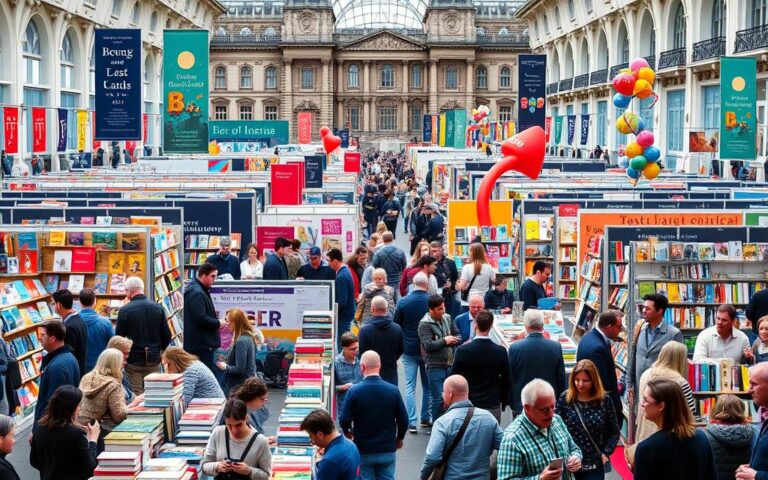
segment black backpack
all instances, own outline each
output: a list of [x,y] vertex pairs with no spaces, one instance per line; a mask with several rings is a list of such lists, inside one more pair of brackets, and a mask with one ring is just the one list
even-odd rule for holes
[[288,373],[291,361],[286,357],[288,352],[281,350],[270,350],[267,354],[263,364],[263,372],[264,380],[269,388],[286,389],[288,381]]

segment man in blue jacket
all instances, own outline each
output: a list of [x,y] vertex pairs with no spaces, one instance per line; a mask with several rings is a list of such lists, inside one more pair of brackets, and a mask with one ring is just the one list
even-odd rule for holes
[[404,342],[401,328],[398,324],[394,323],[388,313],[387,301],[384,297],[378,296],[372,299],[371,306],[372,316],[360,330],[359,339],[359,345],[360,353],[363,354],[367,351],[372,350],[378,353],[381,359],[381,378],[398,387],[398,380],[397,361],[404,352]]
[[342,435],[336,430],[334,422],[326,410],[318,409],[311,412],[305,417],[300,426],[301,430],[307,432],[313,445],[325,450],[323,456],[316,464],[315,480],[358,480],[360,473],[360,456],[357,448],[354,443]]
[[61,321],[52,320],[41,323],[40,338],[40,343],[47,353],[41,363],[41,375],[38,398],[35,408],[35,425],[46,409],[49,399],[58,388],[63,385],[71,385],[78,388],[80,377],[79,365],[70,348],[65,344],[66,328]]
[[220,240],[220,247],[218,252],[209,256],[205,261],[214,265],[218,271],[218,275],[231,275],[233,280],[240,280],[241,278],[240,261],[236,256],[231,254],[231,240],[229,236],[223,236]]
[[[737,480],[768,480],[768,418],[757,427],[753,440],[750,465],[742,465],[735,471]],[[764,409],[768,409],[768,363],[763,362],[757,364],[750,369],[750,386],[749,391],[756,406]]]
[[221,340],[219,330],[221,326],[226,324],[226,320],[217,318],[216,312],[209,291],[216,279],[217,273],[216,267],[208,262],[197,268],[196,278],[189,281],[184,292],[184,350],[198,356],[201,362],[205,364],[215,375],[217,370],[214,364],[214,351],[220,347]]
[[288,280],[288,272],[285,257],[285,249],[291,249],[291,242],[287,239],[283,237],[278,237],[274,243],[274,254],[268,255],[267,256],[263,269],[263,280]]
[[360,452],[361,462],[361,477],[365,479],[386,480],[395,480],[396,451],[402,447],[408,424],[406,409],[398,388],[382,379],[379,374],[381,366],[379,355],[373,351],[369,351],[361,356],[361,367],[364,379],[349,390],[343,406],[339,420],[342,430],[348,438],[352,439]]
[[312,280],[335,280],[336,276],[335,272],[327,265],[322,262],[322,253],[320,247],[312,246],[309,252],[309,261],[299,268],[297,274],[297,279]]
[[354,282],[348,267],[344,264],[342,252],[338,249],[334,248],[327,252],[330,268],[336,272],[335,287],[335,295],[338,306],[338,322],[336,335],[339,351],[341,347],[340,339],[342,334],[350,330],[352,321],[356,310],[356,300],[354,294]]
[[421,375],[422,394],[421,417],[421,426],[429,428],[432,424],[429,403],[430,399],[429,390],[429,385],[417,330],[421,319],[427,314],[429,297],[428,288],[428,277],[420,271],[413,279],[413,291],[399,300],[394,315],[394,322],[401,326],[404,340],[404,352],[402,356],[406,380],[406,387],[405,402],[409,420],[409,433],[417,433],[417,418],[415,400],[417,374]]
[[107,344],[114,334],[114,329],[110,320],[98,314],[94,308],[96,298],[93,289],[85,288],[80,291],[79,296],[80,303],[82,307],[80,311],[80,316],[84,322],[87,330],[87,343],[85,369],[84,374],[89,372],[95,367],[98,357],[106,348]]

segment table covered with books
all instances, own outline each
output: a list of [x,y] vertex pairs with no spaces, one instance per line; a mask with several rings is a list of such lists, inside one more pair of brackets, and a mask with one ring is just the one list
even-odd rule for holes
[[[576,364],[576,352],[577,346],[573,339],[567,335],[564,330],[563,316],[560,311],[552,310],[540,310],[544,316],[544,333],[545,338],[556,341],[561,345],[563,351],[563,355],[566,373],[569,373]],[[493,341],[502,346],[508,349],[512,343],[526,337],[526,332],[521,315],[507,314],[496,314],[490,336]]]

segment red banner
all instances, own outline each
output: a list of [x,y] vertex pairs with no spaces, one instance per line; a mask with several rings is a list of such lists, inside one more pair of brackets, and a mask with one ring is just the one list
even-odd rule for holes
[[344,172],[355,173],[360,173],[361,169],[361,152],[345,152],[344,159]]
[[545,143],[549,145],[552,125],[552,117],[548,116],[545,119]]
[[142,142],[145,146],[147,144],[148,134],[148,128],[149,118],[147,113],[144,113],[143,115],[142,138]]
[[5,141],[5,150],[7,154],[14,154],[18,153],[18,136],[19,132],[18,128],[19,114],[19,107],[4,107],[3,112],[4,135]]
[[32,108],[33,145],[32,148],[32,153],[45,152],[46,150],[46,108]]
[[298,124],[298,144],[307,144],[311,143],[312,119],[312,112],[299,112],[297,116]]
[[275,164],[270,166],[271,179],[272,205],[297,205],[301,204],[303,187],[302,180],[302,173],[303,169],[300,164]]
[[291,239],[295,237],[295,227],[291,226],[257,226],[256,229],[257,249],[259,254],[263,254],[267,251],[272,252],[274,251],[274,243],[277,238],[280,237]]
[[99,148],[101,144],[101,140],[96,140],[96,115],[95,111],[91,111],[92,129],[92,152],[96,152]]
[[125,147],[129,152],[132,156],[134,153],[135,148],[136,150],[136,141],[133,141],[129,140],[125,142]]

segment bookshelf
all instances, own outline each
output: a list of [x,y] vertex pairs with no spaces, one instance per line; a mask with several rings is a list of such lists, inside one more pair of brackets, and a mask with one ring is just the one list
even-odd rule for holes
[[[223,236],[216,235],[194,234],[184,236],[184,253],[183,257],[184,261],[183,276],[184,280],[194,278],[197,267],[204,263],[207,258],[218,251],[220,247],[220,241]],[[242,249],[240,233],[230,233],[228,236],[232,239],[231,253],[240,259],[240,250]]]
[[555,260],[553,264],[554,290],[554,295],[561,300],[575,300],[577,296],[577,286],[579,279],[577,268],[578,217],[574,215],[578,206],[561,205],[555,217],[555,227],[554,244]]
[[[452,256],[459,271],[469,260],[469,251],[472,239],[479,235],[486,249],[486,260],[498,275],[516,275],[516,270],[513,266],[513,244],[506,224],[493,227],[460,226],[454,227],[454,238]],[[508,288],[515,288],[511,284]]]
[[181,346],[183,342],[183,296],[182,291],[184,270],[181,261],[184,257],[181,240],[182,236],[181,226],[165,226],[152,235],[153,279],[154,300],[162,306],[172,334],[172,345]]
[[755,406],[748,391],[749,387],[749,365],[734,364],[732,359],[720,359],[705,363],[689,363],[688,380],[694,395],[696,406],[695,418],[698,423],[709,423],[710,414],[719,396],[726,394],[732,394],[740,397],[744,405],[746,417],[749,422],[758,423],[760,419]]
[[[553,229],[554,231],[554,214],[530,214],[526,211],[527,201],[522,202],[523,216],[523,220],[521,228],[521,242],[522,262],[523,268],[522,270],[521,281],[531,275],[534,263],[539,260],[544,261],[552,265],[555,259],[554,252]],[[551,280],[544,285],[548,297],[554,295],[554,282]]]

